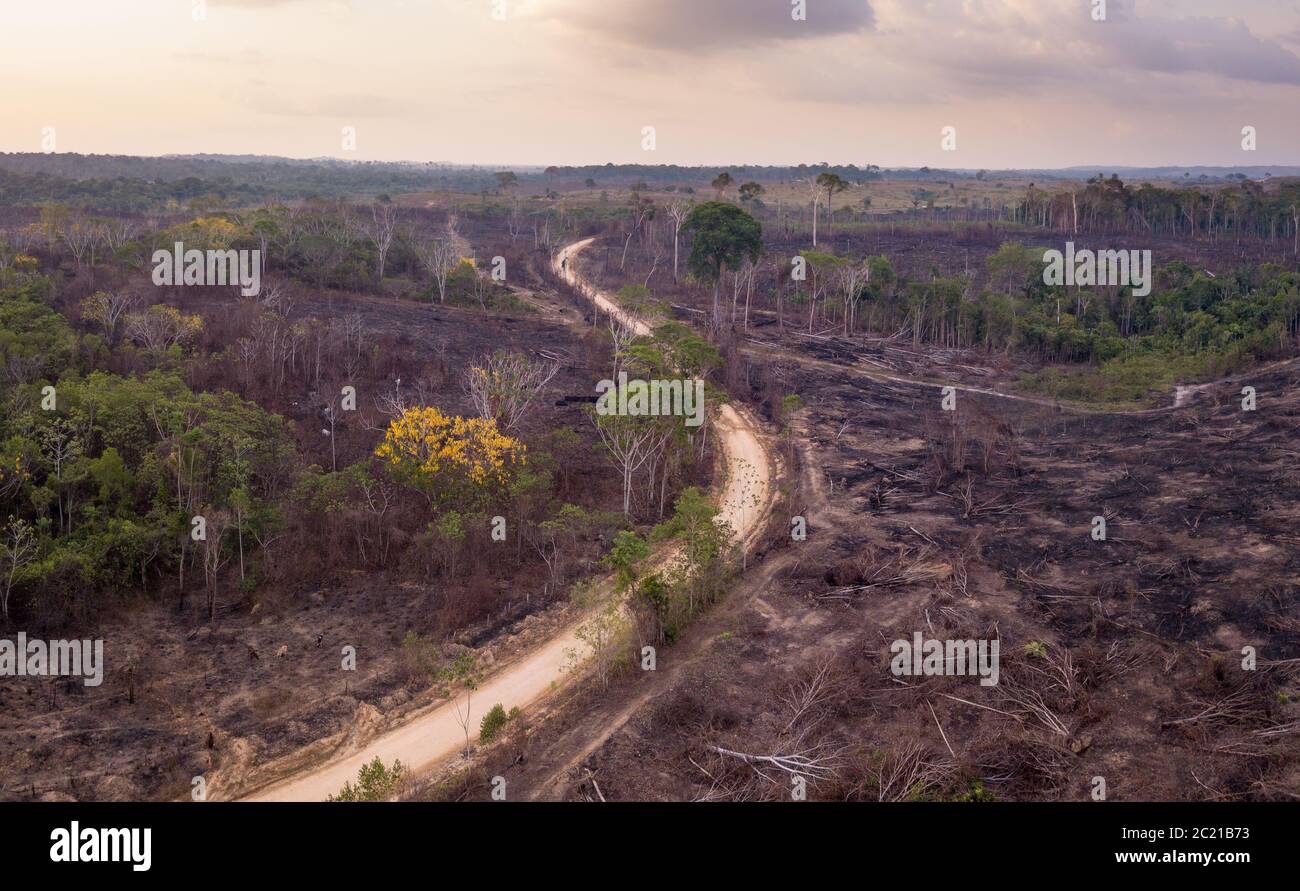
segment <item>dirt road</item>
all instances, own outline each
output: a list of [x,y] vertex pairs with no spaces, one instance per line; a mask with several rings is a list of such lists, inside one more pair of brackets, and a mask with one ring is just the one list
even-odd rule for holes
[[[339,791],[345,783],[356,779],[360,767],[378,757],[387,765],[398,759],[412,773],[421,775],[464,749],[466,742],[466,725],[473,740],[485,712],[500,702],[506,710],[534,706],[567,680],[575,665],[586,658],[590,650],[577,636],[582,620],[568,626],[538,648],[501,667],[478,686],[467,703],[465,695],[418,714],[349,755],[297,772],[291,777],[247,796],[244,801],[319,801]],[[730,525],[740,542],[748,543],[758,532],[775,497],[772,462],[755,420],[745,411],[726,404],[712,414],[714,426],[725,455],[726,473],[719,503],[719,520]],[[577,278],[572,259],[592,241],[588,239],[565,248],[556,258],[557,269],[563,268],[565,277],[602,309],[615,315],[639,333],[650,333],[644,322],[626,316],[608,297]]]

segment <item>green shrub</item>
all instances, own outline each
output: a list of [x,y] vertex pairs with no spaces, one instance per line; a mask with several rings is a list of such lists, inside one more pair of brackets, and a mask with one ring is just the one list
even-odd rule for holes
[[327,802],[372,802],[385,800],[390,797],[405,773],[405,769],[399,760],[395,760],[391,768],[385,766],[377,756],[374,760],[360,769],[357,784],[346,783],[338,795],[328,797]]
[[481,744],[487,744],[493,741],[508,722],[519,715],[519,708],[512,708],[508,714],[499,702],[491,708],[483,717],[480,728],[479,740]]

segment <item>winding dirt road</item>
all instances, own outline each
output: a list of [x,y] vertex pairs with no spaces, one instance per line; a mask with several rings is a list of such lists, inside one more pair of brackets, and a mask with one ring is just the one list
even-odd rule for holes
[[[467,725],[473,739],[485,712],[499,702],[505,709],[533,707],[570,678],[572,670],[590,655],[589,647],[576,636],[589,615],[567,626],[542,645],[500,668],[479,685],[470,699],[468,718],[464,696],[432,707],[345,756],[296,772],[290,777],[252,793],[240,800],[267,801],[320,801],[337,792],[348,782],[355,780],[361,767],[376,758],[387,764],[399,759],[411,774],[423,774],[464,749]],[[755,420],[746,410],[724,404],[711,418],[725,455],[726,475],[719,502],[719,521],[729,524],[739,542],[747,546],[762,527],[775,498],[773,462]],[[573,259],[594,240],[588,239],[566,247],[555,258],[556,269],[592,302],[641,335],[651,331],[643,321],[628,316],[607,296],[577,276]]]

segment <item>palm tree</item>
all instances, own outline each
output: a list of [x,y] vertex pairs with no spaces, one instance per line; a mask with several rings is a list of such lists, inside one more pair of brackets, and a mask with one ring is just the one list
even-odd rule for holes
[[[833,229],[833,213],[832,202],[833,196],[848,189],[849,183],[842,179],[838,174],[831,172],[825,172],[818,175],[816,179],[816,185],[826,193],[828,209],[828,230]],[[816,246],[816,208],[814,208],[814,246]]]

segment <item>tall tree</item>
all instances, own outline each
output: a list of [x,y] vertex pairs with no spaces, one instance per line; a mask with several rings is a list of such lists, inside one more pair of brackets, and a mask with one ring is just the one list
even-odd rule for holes
[[518,185],[518,176],[512,171],[502,171],[494,174],[494,176],[497,181],[499,190],[504,192],[514,188]]
[[33,528],[24,520],[10,517],[8,523],[0,534],[0,554],[5,560],[1,568],[4,572],[4,586],[3,597],[0,597],[0,615],[7,621],[9,617],[9,606],[11,593],[16,579],[23,568],[34,560],[37,554],[37,540]]
[[441,303],[445,303],[448,279],[456,263],[456,251],[451,237],[433,240],[417,243],[416,252],[421,262],[425,266],[438,290]]
[[397,211],[394,206],[388,203],[382,203],[372,206],[372,223],[367,233],[377,252],[377,270],[378,280],[382,284],[385,272],[387,256],[391,247],[398,218]]
[[693,206],[687,201],[674,201],[669,205],[668,212],[673,222],[673,250],[674,254],[673,269],[674,281],[677,281],[679,273],[679,249],[680,231]]
[[724,171],[715,178],[711,184],[717,195],[718,200],[724,200],[727,192],[733,184],[734,180],[730,173]]
[[494,420],[502,431],[510,433],[523,421],[531,405],[559,371],[558,363],[547,361],[534,361],[524,354],[498,351],[478,365],[471,366],[466,373],[466,387],[475,409],[481,418]]
[[[816,179],[817,186],[826,194],[828,210],[828,231],[833,231],[833,196],[848,189],[849,183],[842,179],[838,174],[831,172],[822,172]],[[816,223],[814,210],[814,246],[816,246]]]
[[760,223],[738,206],[722,202],[707,202],[693,209],[682,228],[691,236],[692,244],[687,266],[692,275],[713,285],[713,323],[717,325],[719,292],[723,269],[739,270],[745,260],[756,261],[762,252],[762,228]]

